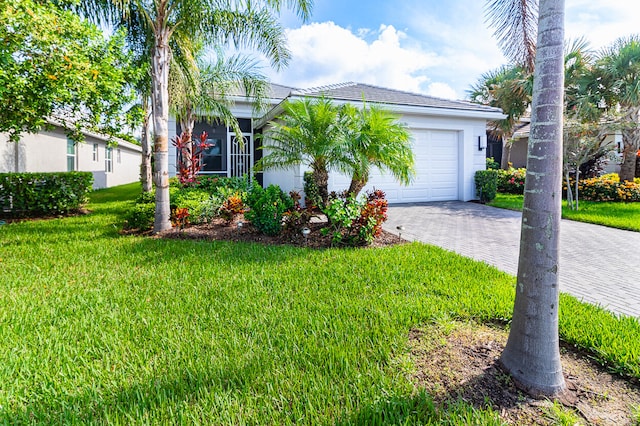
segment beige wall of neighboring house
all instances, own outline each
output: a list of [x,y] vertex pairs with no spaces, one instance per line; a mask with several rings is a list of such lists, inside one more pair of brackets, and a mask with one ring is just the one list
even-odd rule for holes
[[94,189],[109,187],[137,181],[139,176],[141,157],[141,147],[122,140],[118,140],[118,145],[108,148],[106,138],[93,134],[86,134],[84,142],[76,143],[70,146],[64,129],[57,126],[50,130],[45,130],[35,134],[24,134],[18,143],[8,141],[7,134],[0,134],[0,173],[13,172],[60,172],[73,170],[93,172],[94,178]]

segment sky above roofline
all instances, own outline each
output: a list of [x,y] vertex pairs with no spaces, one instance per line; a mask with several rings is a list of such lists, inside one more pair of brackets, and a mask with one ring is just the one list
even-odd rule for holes
[[[484,1],[463,0],[433,1],[404,0],[399,2],[377,0],[361,1],[317,0],[310,21],[302,24],[293,14],[283,13],[281,21],[286,30],[292,57],[288,67],[278,72],[265,65],[263,70],[273,82],[294,87],[305,88],[352,81],[451,99],[464,99],[470,86],[478,80],[482,73],[495,69],[506,62],[485,22]],[[620,0],[613,2],[595,2],[591,0],[566,0],[566,35],[569,40],[584,36],[596,51],[609,45],[618,38],[640,32],[637,14],[637,0]]]

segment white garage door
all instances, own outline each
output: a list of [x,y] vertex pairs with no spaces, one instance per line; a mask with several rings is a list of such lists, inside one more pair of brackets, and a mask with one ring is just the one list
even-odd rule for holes
[[389,173],[381,173],[375,170],[366,189],[376,188],[381,189],[385,192],[390,203],[399,203],[429,201],[459,200],[459,171],[458,134],[454,131],[413,130],[416,175],[414,181],[408,186],[401,186]]

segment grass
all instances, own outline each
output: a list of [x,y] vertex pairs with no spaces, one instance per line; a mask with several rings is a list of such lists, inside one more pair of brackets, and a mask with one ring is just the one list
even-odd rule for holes
[[[640,232],[640,203],[588,202],[590,201],[580,201],[580,206],[578,211],[569,209],[565,201],[563,201],[562,212],[562,217],[566,219],[602,225],[622,229]],[[497,207],[520,211],[522,209],[523,195],[506,194],[498,193],[494,201],[488,204]]]
[[[408,377],[412,366],[407,360],[407,334],[411,327],[446,323],[453,319],[507,322],[512,311],[514,278],[493,268],[428,245],[414,244],[382,249],[324,250],[217,242],[168,240],[118,235],[123,213],[140,190],[136,184],[92,193],[91,215],[61,219],[15,223],[0,228],[0,423],[80,424],[93,423],[136,424],[142,423],[259,424],[499,424],[495,412],[477,409],[459,401],[437,408],[428,395],[415,389]],[[590,352],[594,358],[625,375],[640,377],[640,325],[636,319],[621,318],[563,295],[560,326],[562,338]]]

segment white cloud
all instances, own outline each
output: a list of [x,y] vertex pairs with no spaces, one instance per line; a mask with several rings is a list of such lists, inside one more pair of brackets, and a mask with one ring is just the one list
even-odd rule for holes
[[[354,81],[414,92],[426,93],[431,82],[428,76],[428,70],[442,64],[442,59],[436,54],[419,49],[412,45],[406,34],[390,25],[381,25],[376,32],[360,28],[356,33],[330,22],[307,24],[299,28],[286,30],[293,59],[287,69],[271,75],[272,80],[284,84],[303,88],[349,81]],[[364,39],[373,35],[374,39],[370,42]]]
[[455,99],[459,98],[455,90],[446,83],[438,82],[433,83],[429,84],[427,92],[428,95],[440,98],[451,99]]

